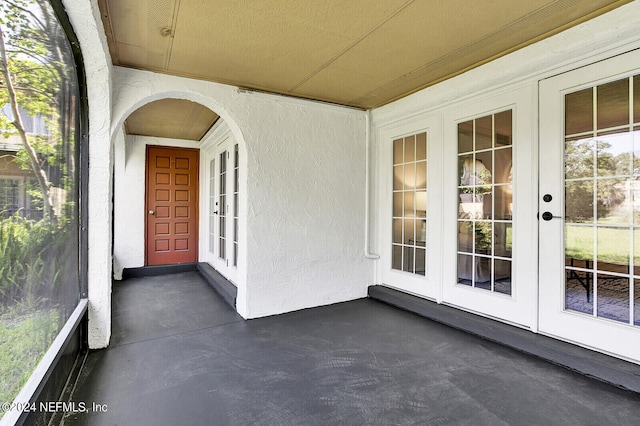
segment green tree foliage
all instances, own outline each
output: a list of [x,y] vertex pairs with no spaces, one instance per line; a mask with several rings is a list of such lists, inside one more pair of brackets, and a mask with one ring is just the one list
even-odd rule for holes
[[68,298],[73,299],[77,295],[65,294],[68,290],[65,285],[76,280],[77,270],[74,248],[68,244],[76,237],[71,226],[55,227],[45,221],[38,222],[15,215],[0,221],[0,312],[19,305],[28,308],[45,305],[50,307]]
[[[36,295],[55,304],[67,297],[56,287],[58,282],[77,282],[77,218],[75,158],[77,154],[76,133],[77,129],[78,93],[73,54],[67,38],[48,1],[44,0],[0,0],[0,108],[10,104],[12,114],[0,114],[0,138],[19,134],[24,148],[18,152],[13,160],[25,169],[30,169],[37,178],[37,184],[27,184],[31,205],[41,209],[45,220],[37,222],[16,216],[0,219],[0,307],[18,304],[39,305],[39,300],[28,300]],[[44,120],[47,130],[41,134],[26,133],[20,112]]]
[[[40,190],[44,217],[52,223],[54,216],[54,202],[52,196],[51,185],[46,166],[65,163],[56,160],[58,156],[64,155],[59,148],[61,140],[72,138],[73,134],[64,134],[65,129],[69,129],[68,116],[59,112],[68,110],[68,103],[73,101],[70,94],[73,83],[71,77],[72,73],[66,64],[74,63],[68,56],[70,50],[64,48],[66,38],[46,2],[33,0],[3,0],[0,5],[0,106],[11,105],[12,119],[0,114],[0,134],[5,137],[15,134],[19,135],[23,143],[23,149],[17,154],[17,162],[24,168],[30,168],[36,176]],[[33,117],[39,117],[45,120],[50,134],[45,136],[28,134],[22,122],[21,110]]]
[[[565,176],[567,180],[565,193],[567,219],[571,222],[591,222],[594,217],[599,218],[607,216],[626,200],[624,178],[631,175],[631,153],[625,152],[614,156],[610,151],[611,143],[603,139],[589,139],[570,140],[565,143]],[[594,197],[596,205],[594,210]]]
[[[0,0],[0,109],[8,105],[12,113],[0,114],[0,140],[17,134],[24,145],[12,160],[38,179],[30,179],[20,189],[28,188],[30,207],[42,211],[44,220],[26,219],[17,213],[7,218],[0,212],[0,401],[12,401],[77,304],[80,290],[79,276],[78,221],[76,159],[79,153],[76,138],[79,94],[71,48],[64,32],[47,0]],[[23,122],[29,116],[45,122],[46,131],[28,132]]]

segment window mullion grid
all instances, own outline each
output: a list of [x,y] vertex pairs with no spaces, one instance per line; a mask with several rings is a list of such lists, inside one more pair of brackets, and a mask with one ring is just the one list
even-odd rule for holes
[[418,183],[418,139],[414,134],[413,139],[413,187],[412,191],[413,199],[413,246],[411,250],[413,254],[413,267],[411,272],[416,273],[417,258],[418,250],[417,248],[418,244],[418,193],[417,189]]
[[[473,166],[472,171],[475,177],[476,173],[475,167],[476,165],[476,152],[477,132],[476,125],[477,121],[475,118],[472,122],[472,162]],[[476,244],[475,240],[476,236],[476,219],[475,215],[471,217],[472,223],[472,237],[471,241],[472,261],[472,265],[475,265],[478,259],[476,251]],[[472,287],[476,288],[476,268],[472,267],[471,275],[472,279]],[[477,194],[477,186],[474,180],[472,188],[472,199],[475,203],[475,198]]]
[[406,227],[405,228],[406,212],[406,196],[404,179],[405,175],[406,161],[406,138],[402,138],[402,159],[401,163],[402,169],[402,186],[401,190],[402,198],[402,205],[400,225],[401,229],[401,238],[400,242],[401,258],[401,270],[404,271],[405,269],[405,265],[408,261],[406,254],[405,245],[406,237],[405,233]]
[[[631,183],[629,186],[629,199],[631,199],[629,228],[630,232],[629,245],[629,275],[628,279],[629,285],[629,325],[634,326],[634,311],[635,307],[634,298],[635,289],[634,280],[634,271],[635,267],[634,262],[634,250],[635,240],[634,236],[635,208],[635,192]],[[633,167],[633,158],[635,154],[634,120],[634,76],[629,76],[629,91],[628,95],[629,101],[629,133],[632,138],[632,152],[629,158],[630,174],[628,180],[633,183],[634,168]]]
[[593,204],[593,220],[592,218],[593,228],[592,232],[593,238],[593,272],[592,307],[592,316],[597,317],[598,295],[598,280],[599,276],[598,269],[598,237],[597,204],[597,182],[598,184],[597,157],[598,145],[597,138],[597,120],[598,116],[597,101],[597,86],[592,88],[592,117],[593,121],[592,126],[593,150],[592,148],[593,194],[592,202]]
[[490,221],[491,219],[491,251],[490,268],[491,272],[490,276],[491,284],[491,292],[495,292],[495,240],[494,242],[495,234],[494,226],[495,228],[495,213],[494,209],[495,191],[495,150],[496,144],[495,137],[496,133],[495,128],[495,114],[492,114],[491,139],[492,139],[491,160],[492,163],[491,172],[491,213]]
[[239,211],[239,146],[236,144],[234,148],[234,164],[233,201],[233,266],[237,267],[238,263],[239,249]]

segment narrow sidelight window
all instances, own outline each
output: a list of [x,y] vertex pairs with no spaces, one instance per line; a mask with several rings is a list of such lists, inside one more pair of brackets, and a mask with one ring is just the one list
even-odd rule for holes
[[215,159],[212,159],[209,164],[210,171],[209,178],[209,237],[209,250],[211,253],[215,253],[216,238],[215,231],[215,222],[217,219],[216,215],[217,207],[215,188],[216,173],[215,168]]
[[239,149],[236,143],[234,150],[234,181],[233,204],[233,266],[237,267],[238,263],[238,240],[239,218]]
[[392,209],[393,213],[392,246],[392,268],[398,270],[419,275],[425,275],[426,253],[426,228],[427,224],[426,215],[427,189],[427,133],[421,133],[394,140],[393,145],[393,196]]
[[227,214],[227,188],[226,190],[227,182],[227,150],[221,153],[219,158],[220,162],[219,167],[220,167],[219,174],[219,194],[218,198],[219,202],[218,208],[219,216],[219,251],[218,255],[220,259],[225,260],[227,259],[226,250],[227,230],[226,232]]

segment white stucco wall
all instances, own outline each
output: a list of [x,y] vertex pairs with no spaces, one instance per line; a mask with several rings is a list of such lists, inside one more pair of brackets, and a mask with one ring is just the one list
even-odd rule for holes
[[90,348],[99,348],[108,346],[111,333],[111,273],[112,269],[111,254],[111,162],[112,158],[110,126],[111,120],[111,62],[99,10],[97,4],[97,0],[62,0],[80,44],[83,55],[88,93],[89,113],[89,182],[88,207],[89,221],[87,230],[89,239],[88,258],[88,280],[89,314],[88,337]]
[[252,109],[244,132],[249,153],[248,170],[248,255],[247,288],[249,292],[247,311],[248,317],[255,317],[364,297],[372,278],[370,261],[364,257],[364,188],[365,118],[363,112],[300,102],[274,102],[274,97],[253,96]]
[[[363,297],[372,279],[371,266],[363,253],[364,229],[364,187],[365,113],[352,109],[252,92],[241,92],[230,86],[114,67],[114,120],[111,130],[117,135],[125,117],[143,104],[164,97],[185,98],[202,104],[217,112],[228,125],[241,150],[240,255],[237,310],[247,319]],[[139,233],[127,232],[124,225],[116,225],[116,254],[118,267],[142,266],[143,235]],[[120,162],[126,159],[123,185],[129,193],[137,190],[128,184],[144,175],[144,157],[137,154],[137,143],[120,143],[116,154]],[[116,218],[143,217],[142,206],[133,204],[120,214],[120,206],[116,206]],[[126,145],[130,150],[124,159],[122,147]],[[116,178],[116,189],[121,187]]]

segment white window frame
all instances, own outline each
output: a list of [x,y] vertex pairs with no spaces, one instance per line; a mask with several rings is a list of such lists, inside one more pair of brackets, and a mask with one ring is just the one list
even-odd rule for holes
[[[380,269],[380,280],[384,285],[437,301],[441,300],[442,242],[442,202],[442,163],[441,124],[438,114],[421,118],[413,118],[381,129],[378,137],[379,162],[378,185],[380,198],[378,215],[381,219],[378,230],[380,237],[381,254]],[[392,269],[393,185],[393,141],[402,137],[423,133],[427,132],[427,196],[426,225],[426,251],[425,276]]]

